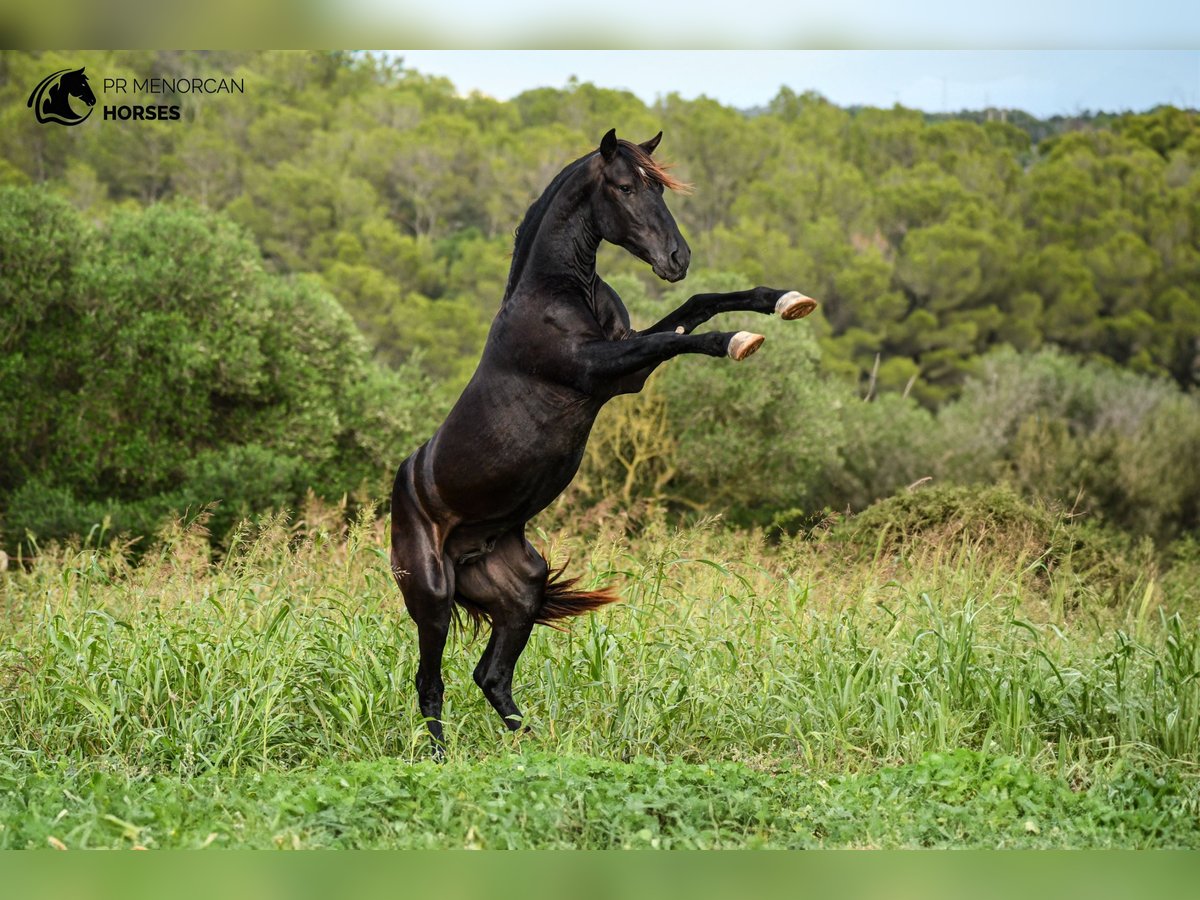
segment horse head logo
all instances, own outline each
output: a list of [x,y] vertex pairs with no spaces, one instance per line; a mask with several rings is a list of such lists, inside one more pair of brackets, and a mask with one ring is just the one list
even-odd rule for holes
[[[26,106],[33,108],[38,122],[43,123],[52,122],[68,126],[77,125],[89,117],[97,101],[84,72],[84,68],[60,70],[43,79],[32,92]],[[76,113],[70,103],[71,96],[81,100],[89,107],[83,115]]]

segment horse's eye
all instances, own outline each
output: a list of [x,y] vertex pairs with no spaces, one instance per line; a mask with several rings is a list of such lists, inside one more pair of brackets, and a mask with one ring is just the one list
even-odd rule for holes
[[627,195],[631,194],[633,191],[631,185],[621,184],[617,186],[621,193]]

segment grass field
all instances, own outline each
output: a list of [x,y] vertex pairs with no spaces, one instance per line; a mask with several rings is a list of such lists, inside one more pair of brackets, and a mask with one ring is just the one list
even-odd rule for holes
[[677,530],[652,514],[630,529],[619,516],[589,528],[588,540],[553,531],[540,537],[553,559],[572,558],[571,571],[618,586],[625,602],[574,624],[569,635],[539,628],[519,665],[516,696],[535,732],[510,737],[470,680],[483,641],[460,633],[446,654],[448,760],[432,764],[414,696],[415,636],[387,570],[381,527],[368,517],[346,530],[314,513],[299,527],[276,517],[242,533],[230,552],[215,558],[198,532],[175,528],[135,565],[119,547],[43,548],[32,562],[0,575],[4,619],[0,659],[0,847],[317,847],[609,847],[1200,846],[1200,642],[1189,585],[1147,572],[1117,579],[1073,563],[1056,530],[999,521],[964,527],[949,517],[933,531],[837,530],[821,538],[778,540],[707,521]]

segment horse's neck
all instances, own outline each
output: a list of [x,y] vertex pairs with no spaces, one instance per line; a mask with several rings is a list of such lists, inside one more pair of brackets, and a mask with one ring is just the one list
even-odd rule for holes
[[591,210],[585,199],[586,192],[581,185],[569,182],[560,188],[538,226],[531,249],[529,259],[522,272],[521,281],[526,282],[532,278],[552,280],[557,284],[576,284],[581,292],[590,295],[596,276],[596,255],[600,240],[599,231],[593,224]]

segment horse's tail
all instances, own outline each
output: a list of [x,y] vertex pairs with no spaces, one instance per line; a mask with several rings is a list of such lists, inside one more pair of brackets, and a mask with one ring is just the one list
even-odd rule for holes
[[574,586],[579,582],[580,578],[563,578],[564,566],[556,570],[550,568],[547,560],[548,572],[545,585],[543,604],[534,622],[561,630],[566,630],[555,624],[557,620],[584,615],[621,599],[613,589],[607,587],[588,591],[574,590]]
[[[567,629],[555,624],[557,620],[584,615],[611,603],[618,602],[620,598],[611,587],[582,592],[573,589],[581,578],[562,578],[565,566],[558,569],[551,569],[547,560],[547,572],[542,605],[534,622],[562,631]],[[492,625],[492,614],[480,604],[456,592],[453,609],[456,625],[469,627],[472,634],[476,634],[483,624]]]

